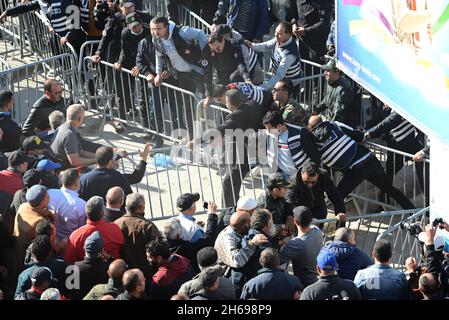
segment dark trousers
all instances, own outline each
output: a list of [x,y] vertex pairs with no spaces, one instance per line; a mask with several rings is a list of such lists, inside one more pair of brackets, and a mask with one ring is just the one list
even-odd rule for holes
[[[319,220],[328,218],[327,217],[328,212],[327,207],[325,201],[323,200],[314,207],[310,209],[312,213],[313,218]],[[345,226],[345,222],[337,222],[337,229]],[[322,230],[324,226],[324,223],[321,223],[317,226]],[[336,215],[340,212],[335,212]]]
[[[406,161],[410,160],[410,158],[399,155],[392,152],[387,153],[386,169],[386,173],[391,182],[393,182],[394,177],[403,167]],[[416,174],[425,198],[425,206],[429,206],[429,164],[421,162],[415,162]],[[424,148],[418,140],[415,139],[410,142],[406,144],[390,143],[387,145],[391,148],[411,154],[414,154]]]
[[115,71],[115,77],[116,89],[117,95],[119,99],[119,118],[125,120],[126,120],[126,113],[133,110],[133,94],[135,86],[135,78],[129,74],[121,71]]
[[240,189],[242,184],[243,180],[250,170],[246,152],[245,153],[245,159],[242,164],[224,164],[222,169],[227,171],[223,179],[222,189],[224,202],[222,207],[231,207],[235,206],[239,198]]
[[343,198],[343,199],[357,187],[362,181],[367,180],[383,191],[392,198],[397,201],[400,206],[404,209],[413,209],[416,207],[405,196],[404,194],[393,186],[390,179],[387,176],[379,160],[372,154],[369,158],[354,167],[343,172],[343,177],[337,188]]

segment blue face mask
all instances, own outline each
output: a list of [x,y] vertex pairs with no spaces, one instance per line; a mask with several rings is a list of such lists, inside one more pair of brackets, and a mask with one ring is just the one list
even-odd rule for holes
[[11,112],[10,111],[8,112],[0,112],[0,116],[11,116]]

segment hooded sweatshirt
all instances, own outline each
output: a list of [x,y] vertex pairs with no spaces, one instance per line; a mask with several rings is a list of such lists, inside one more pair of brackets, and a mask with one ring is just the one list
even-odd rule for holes
[[150,295],[152,300],[168,300],[178,292],[182,284],[192,279],[194,274],[190,261],[187,258],[174,254],[170,258],[168,264],[159,268],[152,278],[150,288]]
[[373,262],[369,256],[355,246],[343,241],[332,241],[324,246],[322,250],[328,251],[334,253],[336,257],[338,265],[338,274],[342,280],[343,279],[354,280],[356,274],[358,270],[364,269],[373,264]]

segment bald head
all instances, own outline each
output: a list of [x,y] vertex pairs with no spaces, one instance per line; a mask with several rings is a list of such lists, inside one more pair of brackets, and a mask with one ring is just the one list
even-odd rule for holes
[[98,300],[115,300],[115,298],[111,295],[105,295]]
[[84,114],[84,109],[83,105],[79,104],[72,104],[74,105],[70,105],[67,109],[67,120],[78,120],[79,117]]
[[122,279],[123,275],[127,269],[127,265],[123,259],[116,259],[109,265],[107,273],[111,279],[118,280]]
[[127,292],[132,294],[134,295],[138,295],[145,290],[145,278],[141,270],[140,270],[136,268],[135,269],[131,269],[126,271],[123,275],[122,281],[124,287]]
[[432,297],[438,294],[438,283],[434,276],[430,273],[425,273],[420,276],[419,281],[419,289],[424,296],[427,297]]
[[338,229],[337,230],[335,233],[334,240],[337,241],[347,242],[351,244],[355,244],[355,238],[354,233],[351,229],[343,227]]
[[106,195],[107,207],[112,208],[120,208],[124,205],[125,194],[122,188],[117,186],[109,189]]
[[320,115],[314,115],[309,118],[308,126],[309,130],[310,130],[319,124],[323,121]]
[[249,229],[251,218],[250,214],[248,212],[244,211],[238,211],[233,214],[232,215],[230,219],[230,225],[233,229],[241,234],[246,234]]

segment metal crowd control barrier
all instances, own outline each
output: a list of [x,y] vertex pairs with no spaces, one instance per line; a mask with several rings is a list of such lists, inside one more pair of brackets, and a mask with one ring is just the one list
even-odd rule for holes
[[[84,57],[82,75],[84,79],[85,91],[92,94],[84,96],[89,109],[98,109],[105,115],[104,120],[108,117],[120,120],[127,125],[133,126],[168,140],[179,142],[180,138],[186,138],[187,132],[193,133],[193,122],[195,118],[194,109],[198,102],[196,97],[193,93],[163,82],[160,88],[148,83],[144,75],[133,77],[131,71],[123,68],[119,71],[115,70],[113,64],[102,60],[97,66],[92,61],[91,57]],[[175,129],[185,129],[186,131],[180,132]]]
[[[0,25],[0,30],[4,38],[5,50],[2,54],[3,58],[7,59],[11,51],[15,51],[20,50],[21,58],[23,55],[24,46],[23,31],[23,20],[19,17],[8,17],[4,23]],[[0,12],[4,12],[8,8],[14,6],[14,1],[10,0],[0,1]],[[11,44],[11,48],[12,49],[8,50],[8,45]]]
[[76,64],[72,55],[68,53],[31,63],[21,66],[5,70],[0,72],[0,89],[11,90],[14,94],[14,118],[16,122],[20,123],[25,120],[34,102],[40,98],[43,94],[43,84],[46,79],[53,78],[57,80],[63,85],[64,91],[63,97],[67,103],[74,98],[75,94],[74,90],[77,83],[77,75]]
[[385,239],[391,243],[393,248],[392,264],[394,268],[405,270],[405,262],[408,257],[414,257],[418,263],[423,259],[423,246],[417,237],[419,236],[411,233],[406,226],[408,224],[419,223],[423,229],[429,222],[429,216],[428,218],[429,207],[427,207],[406,218],[406,219],[397,222],[379,235],[376,240]]
[[[411,166],[406,162],[413,156],[408,154],[376,144],[370,142],[366,144],[385,166],[387,153],[389,153],[394,157],[400,157],[405,156],[405,163],[403,169],[394,176],[393,181],[394,186],[407,196],[418,207],[426,207],[426,189],[422,190],[418,186],[416,175],[417,169],[414,161]],[[394,203],[390,203],[381,197],[381,191],[369,182],[365,180],[351,193],[348,199],[352,199],[355,207],[360,214],[371,211],[373,206],[381,206],[387,210],[394,210],[401,209]],[[197,114],[198,120],[196,130],[196,137],[209,128],[214,128],[224,122],[225,116],[231,111],[212,104],[207,111],[203,110],[201,101],[197,107]],[[247,161],[252,165],[252,169],[246,180],[250,180],[250,184],[254,186],[254,172],[261,171],[262,173],[261,177],[263,186],[265,178],[263,172],[268,173],[270,168],[261,166],[253,161]],[[335,183],[337,186],[341,178],[341,172],[334,172],[331,171]],[[429,181],[428,170],[422,170],[424,182]],[[258,170],[254,168],[258,166]]]
[[179,16],[180,22],[182,25],[191,27],[202,30],[207,34],[210,33],[210,24],[209,24],[199,16],[186,7],[182,5],[179,5]]
[[[347,215],[346,225],[344,226],[353,230],[355,235],[356,246],[370,256],[375,242],[382,237],[384,237],[391,228],[400,224],[400,221],[416,215],[417,213],[422,212],[422,209],[414,209],[412,210],[407,210],[393,211],[381,213],[377,213],[358,215],[357,216]],[[324,243],[325,242],[333,240],[337,222],[335,218],[329,219],[315,219],[312,223],[318,226],[323,226]],[[395,250],[401,249],[395,242],[394,245]]]
[[145,11],[149,13],[153,16],[167,16],[168,14],[166,8],[165,0],[158,1],[152,0],[147,0],[149,1],[144,1],[143,6],[143,11]]

